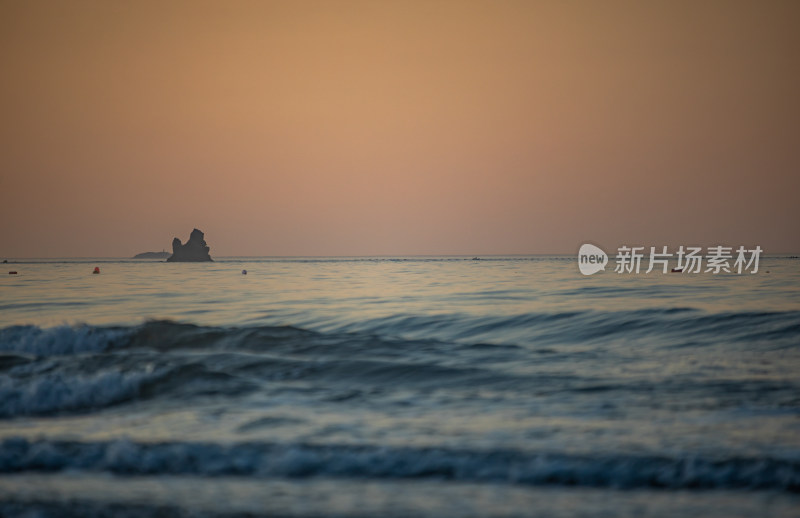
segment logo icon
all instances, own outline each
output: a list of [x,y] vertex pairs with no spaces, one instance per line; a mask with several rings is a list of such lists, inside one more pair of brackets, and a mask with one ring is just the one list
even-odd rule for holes
[[584,244],[579,248],[578,259],[580,272],[584,275],[591,275],[605,269],[605,267],[608,262],[608,256],[603,250],[598,247],[591,244]]

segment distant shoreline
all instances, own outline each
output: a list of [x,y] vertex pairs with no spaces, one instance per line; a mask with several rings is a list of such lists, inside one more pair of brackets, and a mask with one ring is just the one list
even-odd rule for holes
[[163,251],[161,252],[145,252],[137,254],[132,259],[165,259],[171,256],[172,254],[168,252]]
[[[563,253],[559,254],[489,254],[476,256],[467,254],[439,255],[424,255],[420,254],[404,255],[360,255],[346,256],[332,255],[328,256],[322,255],[279,255],[245,256],[232,255],[218,256],[215,260],[229,261],[258,260],[274,260],[278,261],[289,260],[393,260],[401,259],[410,260],[438,259],[472,260],[476,257],[482,260],[513,259],[542,259],[549,258],[574,259],[576,254],[572,253]],[[86,262],[123,262],[138,259],[140,254],[136,256],[56,256],[34,257],[8,257],[0,258],[0,264],[6,259],[7,264],[30,263],[35,262],[39,263]],[[800,255],[796,253],[764,253],[761,257],[775,259],[800,259]],[[166,256],[157,258],[169,258],[170,252],[164,252]]]

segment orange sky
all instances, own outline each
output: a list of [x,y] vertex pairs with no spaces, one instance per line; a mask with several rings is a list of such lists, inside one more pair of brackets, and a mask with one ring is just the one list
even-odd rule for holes
[[738,2],[452,1],[70,2],[0,0],[0,257],[122,256],[169,247],[173,236],[186,240],[193,226],[204,230],[213,255],[318,255],[572,253],[586,240],[612,249],[620,244],[671,245],[759,244],[768,252],[800,252],[800,123],[800,2]]

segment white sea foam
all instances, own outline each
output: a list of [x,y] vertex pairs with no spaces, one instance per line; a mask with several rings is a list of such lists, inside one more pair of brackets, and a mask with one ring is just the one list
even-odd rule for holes
[[541,485],[626,488],[703,489],[765,489],[794,492],[800,489],[800,462],[762,458],[707,458],[696,456],[660,457],[641,455],[604,455],[584,456],[504,450],[472,450],[437,448],[405,448],[378,446],[318,445],[270,443],[247,443],[228,445],[205,443],[170,443],[146,444],[123,440],[89,443],[8,439],[0,443],[0,472],[81,470],[133,475],[161,475],[241,476],[302,478],[316,476],[377,479],[388,478],[415,479],[423,478],[465,481],[484,481],[537,486]]
[[120,328],[98,327],[86,325],[70,326],[63,325],[49,328],[43,328],[35,326],[13,326],[0,330],[0,351],[13,352],[39,356],[51,356],[103,351],[123,341],[136,328]]
[[72,376],[62,373],[44,373],[23,380],[0,374],[0,417],[95,409],[105,407],[137,396],[143,383],[158,376],[156,373],[137,371],[125,373],[115,370],[90,375],[86,374]]

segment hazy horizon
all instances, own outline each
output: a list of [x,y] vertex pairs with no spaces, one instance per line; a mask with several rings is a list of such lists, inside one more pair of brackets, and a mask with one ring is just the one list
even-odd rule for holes
[[[466,254],[384,254],[362,255],[237,255],[217,255],[211,254],[213,260],[244,259],[363,259],[446,258],[482,259],[499,258],[554,257],[572,258],[577,255],[577,249],[573,252],[514,253]],[[47,262],[51,260],[111,260],[115,261],[124,260],[134,260],[134,256],[35,256],[0,257],[12,264],[18,261],[25,261],[30,260]],[[770,251],[759,253],[759,258],[797,258],[796,253],[789,251],[783,252]],[[617,255],[617,248],[604,248],[612,262]],[[649,261],[649,246],[643,251],[643,265]],[[139,261],[164,262],[164,259],[150,259],[144,258]],[[672,255],[669,260],[677,261],[676,256]],[[612,264],[607,270],[613,270],[614,266]],[[674,254],[676,249],[667,250]],[[707,251],[703,248],[703,257]],[[161,252],[159,251],[151,250],[146,252]],[[189,263],[193,264],[209,264],[207,263]],[[735,260],[736,251],[732,254]]]
[[609,250],[621,245],[761,246],[765,253],[798,254],[800,242],[796,197],[800,191],[800,59],[800,3],[790,1],[630,2],[360,2],[270,1],[198,2],[0,1],[0,111],[0,258],[129,257],[144,251],[169,250],[173,236],[185,241],[193,227],[204,231],[213,256],[345,256],[571,254],[588,241]]

